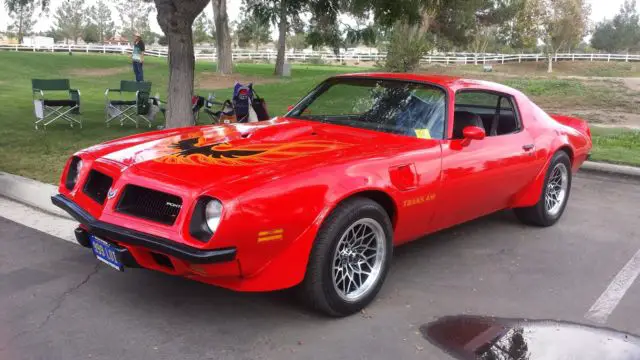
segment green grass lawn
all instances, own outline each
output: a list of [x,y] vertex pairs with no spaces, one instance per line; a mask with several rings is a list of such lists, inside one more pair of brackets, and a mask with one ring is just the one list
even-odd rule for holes
[[[0,170],[17,174],[51,183],[57,183],[61,168],[68,156],[79,149],[104,141],[138,132],[149,131],[146,127],[138,129],[129,124],[122,127],[115,124],[108,128],[104,124],[104,89],[118,87],[120,79],[134,79],[127,55],[77,54],[70,56],[66,54],[0,52],[0,62],[3,70],[0,74]],[[284,113],[288,105],[293,104],[323,79],[335,74],[371,70],[361,67],[314,65],[294,65],[291,79],[284,80],[273,76],[273,64],[236,64],[237,75],[230,76],[229,89],[210,89],[206,87],[212,82],[204,81],[215,69],[215,64],[208,62],[199,62],[196,66],[196,93],[205,96],[210,92],[215,92],[219,100],[230,97],[232,81],[237,78],[259,82],[256,88],[261,96],[266,98],[271,116]],[[554,104],[563,106],[568,103],[607,109],[615,107],[620,111],[639,112],[637,101],[630,101],[628,97],[634,94],[620,95],[615,82],[594,84],[576,80],[511,78],[495,79],[524,91],[546,108]],[[70,78],[72,87],[81,89],[83,129],[72,128],[61,122],[52,124],[46,131],[34,131],[34,117],[30,82],[31,78]],[[626,163],[639,165],[640,146],[637,133],[631,135],[599,134],[594,136],[594,160]],[[159,93],[164,99],[168,77],[166,59],[146,57],[145,66],[145,79],[153,83],[153,93]],[[153,126],[162,125],[161,114]]]
[[[531,61],[519,63],[515,62],[508,62],[504,64],[496,63],[492,64],[494,76],[504,74],[507,76],[531,76],[551,78],[557,77],[568,76],[599,77],[640,77],[640,62],[596,61],[567,61],[554,62],[553,67],[553,71],[550,75],[547,71],[548,64],[544,61],[536,62]],[[483,64],[473,65],[458,65],[447,67],[438,64],[424,65],[424,71],[435,72],[449,72],[453,71],[462,75],[466,75],[483,74]]]
[[[70,154],[93,144],[135,133],[150,130],[144,126],[138,129],[128,123],[122,128],[115,122],[108,129],[104,123],[104,89],[118,87],[120,79],[134,79],[128,56],[91,54],[53,54],[0,52],[0,62],[4,71],[0,72],[0,104],[2,111],[0,115],[0,170],[56,184],[61,169]],[[315,85],[329,76],[340,73],[362,71],[367,69],[361,67],[294,65],[291,80],[282,80],[273,76],[273,64],[237,64],[236,70],[241,78],[264,79],[272,82],[255,86],[261,96],[266,98],[270,114],[277,115],[286,112],[287,106],[295,103]],[[35,130],[31,89],[31,78],[70,78],[72,87],[81,89],[83,129],[71,128],[63,122],[52,123],[46,130]],[[168,68],[165,59],[147,57],[144,66],[145,80],[153,82],[152,94],[158,92],[164,99],[168,78]],[[207,62],[198,62],[196,66],[196,83],[203,74],[215,71],[215,64]],[[231,89],[217,90],[198,88],[196,92],[204,96],[214,91],[218,99],[227,99],[231,94]],[[162,115],[158,115],[154,126],[163,125]]]
[[598,127],[591,127],[592,138],[593,142],[592,160],[606,162],[632,165],[636,166],[640,166],[640,130],[634,130]]
[[619,112],[640,113],[640,104],[637,100],[640,96],[639,92],[630,90],[619,80],[595,81],[588,81],[572,79],[553,79],[518,78],[514,79],[503,79],[498,81],[517,89],[528,95],[533,101],[546,110],[555,111],[584,109],[610,110]]

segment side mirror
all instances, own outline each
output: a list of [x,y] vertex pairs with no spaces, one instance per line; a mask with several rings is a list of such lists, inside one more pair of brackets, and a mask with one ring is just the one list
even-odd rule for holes
[[293,111],[294,106],[293,105],[289,105],[287,108],[287,112],[291,111],[292,109]]
[[484,139],[486,135],[485,130],[479,127],[475,126],[468,126],[463,129],[463,137],[462,144],[463,146],[467,146],[471,141],[472,140],[480,140]]

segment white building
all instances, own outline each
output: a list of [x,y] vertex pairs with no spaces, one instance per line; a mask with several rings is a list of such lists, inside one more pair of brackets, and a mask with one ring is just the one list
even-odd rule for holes
[[49,46],[54,45],[54,39],[51,37],[37,36],[34,36],[30,37],[24,37],[22,43],[22,45],[33,46]]

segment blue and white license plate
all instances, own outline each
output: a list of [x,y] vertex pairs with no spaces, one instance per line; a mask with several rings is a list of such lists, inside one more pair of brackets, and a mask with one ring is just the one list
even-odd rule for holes
[[95,255],[97,259],[115,269],[123,272],[124,268],[118,257],[118,250],[114,246],[103,240],[90,234],[90,239],[94,255]]

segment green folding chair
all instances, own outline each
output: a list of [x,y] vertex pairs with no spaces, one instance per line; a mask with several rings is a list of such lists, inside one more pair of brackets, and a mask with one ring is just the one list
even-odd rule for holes
[[[80,104],[80,91],[76,89],[71,89],[69,79],[32,79],[32,91],[34,107],[34,113],[36,118],[35,125],[36,130],[41,123],[44,127],[59,119],[67,121],[72,128],[76,123],[82,127],[82,121],[72,116],[79,114]],[[68,93],[68,98],[63,99],[57,98],[51,98],[50,92],[54,91],[64,91]]]
[[[150,102],[151,82],[141,82],[122,80],[118,89],[110,88],[106,89],[105,94],[106,105],[105,110],[105,121],[108,127],[113,120],[118,120],[122,127],[126,121],[130,121],[139,127],[139,120],[145,121],[150,128],[152,124],[147,116],[151,106]],[[111,99],[110,94],[117,91],[120,95],[118,99]],[[127,94],[136,95],[126,99],[122,98]]]

